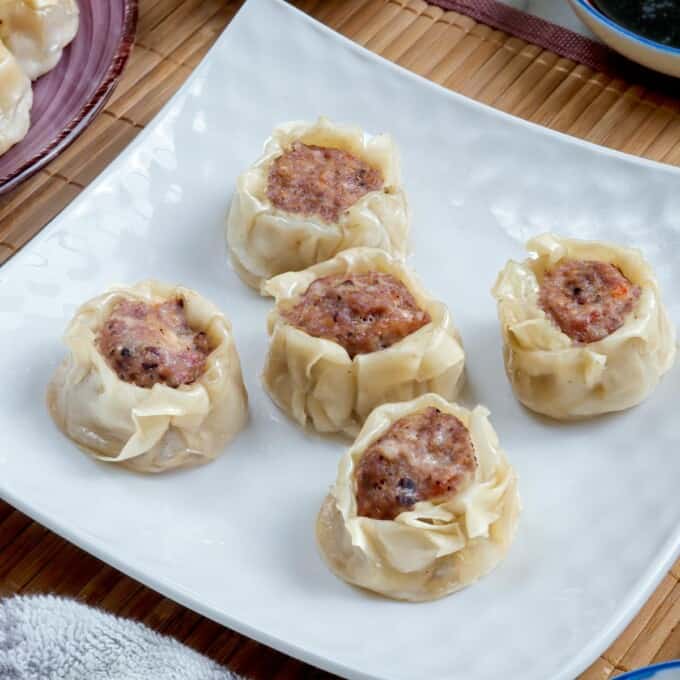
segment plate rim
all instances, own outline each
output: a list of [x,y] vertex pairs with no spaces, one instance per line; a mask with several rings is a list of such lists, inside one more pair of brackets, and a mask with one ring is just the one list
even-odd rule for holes
[[[212,607],[209,603],[196,599],[180,585],[162,577],[156,577],[121,558],[108,549],[105,541],[83,535],[19,498],[2,486],[0,480],[0,498],[39,524],[86,552],[154,591],[207,618],[246,637],[321,669],[343,677],[359,680],[388,680],[386,676],[369,674],[323,656],[253,626]],[[649,598],[680,553],[680,544],[671,537],[661,552],[661,567],[656,570],[652,564],[642,576],[642,584],[637,591],[629,594],[620,613],[600,635],[596,638],[556,674],[547,680],[573,680],[586,670],[619,636]]]
[[[406,77],[414,79],[470,107],[532,129],[536,132],[628,163],[680,176],[680,167],[641,157],[597,144],[523,119],[453,91],[411,71],[360,45],[284,0],[246,0],[197,66],[181,86],[131,142],[124,149],[67,207],[69,211],[77,209],[83,197],[95,192],[108,178],[116,165],[135,153],[155,131],[154,122],[165,115],[180,97],[190,90],[194,82],[204,71],[221,38],[248,5],[275,4],[294,14],[304,22],[366,58],[376,60]],[[366,673],[310,651],[300,646],[249,625],[196,599],[179,584],[146,573],[110,552],[105,543],[91,536],[81,535],[14,495],[0,480],[0,497],[35,521],[87,552],[152,589],[201,615],[252,639],[324,670],[346,677],[361,680],[386,680],[383,676]],[[651,595],[680,554],[680,525],[675,533],[669,538],[658,553],[655,561],[641,574],[638,589],[630,592],[617,613],[595,638],[549,680],[571,680],[585,670],[620,634]],[[69,214],[64,210],[41,229],[29,242],[35,244],[49,237],[46,228],[59,222]],[[19,258],[13,257],[0,266],[0,272],[20,265]]]
[[[474,109],[482,110],[497,117],[534,130],[545,136],[563,140],[580,147],[634,164],[668,172],[680,176],[680,166],[637,155],[599,144],[543,125],[512,114],[448,88],[400,65],[356,42],[285,0],[267,0],[280,5],[285,6],[309,24],[340,41],[354,51],[377,60],[392,70],[402,74],[402,77],[410,78],[447,95]],[[261,2],[263,0],[244,0],[242,8],[249,3]]]
[[7,193],[39,171],[71,145],[89,125],[109,100],[119,82],[134,45],[138,16],[138,0],[123,0],[123,28],[121,38],[108,68],[94,92],[82,105],[77,113],[55,137],[19,167],[0,178],[0,195]]

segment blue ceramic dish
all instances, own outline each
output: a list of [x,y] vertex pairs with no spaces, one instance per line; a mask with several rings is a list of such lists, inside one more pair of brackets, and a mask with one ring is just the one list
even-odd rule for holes
[[651,666],[633,671],[624,675],[618,676],[618,680],[652,680],[680,680],[680,660],[676,660]]
[[621,26],[599,10],[594,5],[590,0],[569,0],[571,7],[580,19],[589,27],[592,32],[613,49],[630,59],[647,67],[672,76],[680,77],[680,49],[668,46],[652,41]]

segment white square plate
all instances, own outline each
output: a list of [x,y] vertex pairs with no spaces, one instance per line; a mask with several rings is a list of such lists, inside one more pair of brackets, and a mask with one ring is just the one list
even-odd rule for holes
[[[572,679],[621,631],[671,564],[680,547],[679,371],[676,366],[646,403],[625,413],[575,425],[559,425],[533,417],[514,400],[502,368],[499,331],[490,288],[508,257],[522,258],[525,238],[548,229],[579,237],[598,237],[641,247],[657,269],[674,324],[680,322],[680,171],[617,154],[533,126],[441,89],[372,55],[276,0],[250,0],[185,86],[121,157],[55,221],[0,270],[0,432],[0,495],[58,533],[157,590],[210,617],[270,645],[342,675],[361,678]],[[319,113],[378,132],[391,131],[401,149],[405,183],[413,211],[413,265],[429,288],[450,306],[467,346],[469,376],[466,403],[484,402],[519,475],[525,508],[517,540],[505,564],[472,588],[437,602],[415,605],[379,599],[336,580],[320,561],[314,542],[314,517],[334,476],[343,445],[302,432],[273,407],[258,382],[266,348],[265,316],[271,304],[246,288],[228,266],[223,234],[224,217],[237,174],[257,156],[272,127],[282,120],[315,118]],[[151,276],[195,288],[222,308],[233,321],[251,401],[251,423],[219,460],[203,468],[145,477],[91,461],[56,431],[44,407],[44,387],[65,351],[59,338],[78,304],[117,282],[132,282]]]

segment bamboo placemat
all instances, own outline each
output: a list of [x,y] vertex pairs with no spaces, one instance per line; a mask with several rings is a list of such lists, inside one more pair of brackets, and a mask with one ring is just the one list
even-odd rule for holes
[[[444,86],[521,117],[606,146],[680,166],[680,100],[648,91],[644,86],[599,73],[454,12],[447,12],[419,0],[299,0],[296,5],[368,48]],[[141,0],[137,43],[120,85],[105,110],[63,155],[11,194],[0,198],[0,263],[17,251],[101,172],[138,133],[185,80],[241,4],[234,0]],[[171,635],[235,670],[255,679],[326,678],[331,676],[247,639],[172,602],[81,551],[0,500],[0,597],[20,593],[52,593],[73,597],[123,616],[135,618],[163,633]],[[582,677],[586,680],[602,680],[646,664],[680,657],[680,564],[679,560],[628,628]]]

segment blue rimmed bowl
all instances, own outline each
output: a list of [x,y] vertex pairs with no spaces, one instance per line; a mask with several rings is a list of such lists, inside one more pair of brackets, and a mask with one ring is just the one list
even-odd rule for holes
[[680,660],[676,660],[651,666],[633,671],[617,677],[617,680],[680,680]]
[[680,77],[680,49],[664,45],[645,38],[621,26],[599,10],[590,0],[569,0],[570,5],[579,18],[588,26],[592,32],[613,49],[630,59],[647,67],[671,76]]

